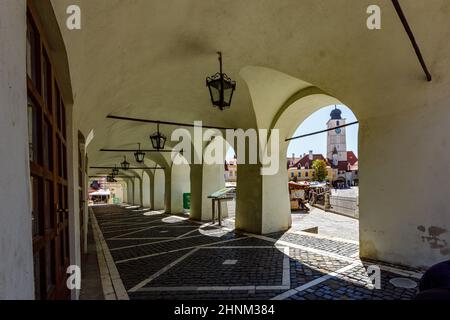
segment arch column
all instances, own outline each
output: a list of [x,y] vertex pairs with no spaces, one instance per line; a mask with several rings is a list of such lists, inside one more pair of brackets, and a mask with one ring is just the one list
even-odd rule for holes
[[191,164],[190,169],[190,184],[191,194],[190,215],[190,219],[201,221],[202,219],[202,177],[203,169],[201,164]]
[[163,170],[154,170],[154,179],[153,196],[154,194],[153,200],[154,198],[153,205],[153,209],[157,210],[161,210],[165,209],[165,188],[166,190],[165,181],[165,174],[164,176],[165,171]]
[[142,175],[142,205],[145,207],[151,208],[152,207],[151,200],[151,181],[150,174],[146,171],[144,171]]
[[[208,198],[210,194],[225,187],[225,179],[224,177],[225,171],[223,163],[215,164],[191,164],[190,169],[190,178],[191,200],[190,218],[194,220],[204,221],[208,221],[212,219],[212,200]],[[221,142],[225,142],[222,138],[216,137],[205,147],[205,154],[211,151],[211,148],[224,147],[224,151],[223,155],[225,156],[226,152],[226,145]],[[225,202],[221,204],[222,213],[222,217],[228,217],[228,209]]]
[[189,192],[190,192],[190,168],[188,164],[182,164],[178,165],[172,164],[171,185],[171,213],[184,213],[183,202],[183,194]]
[[121,180],[121,184],[123,189],[123,197],[122,201],[123,203],[127,203],[128,201],[128,185],[126,181],[124,179],[122,182]]
[[166,166],[164,170],[164,182],[163,186],[164,190],[164,209],[166,213],[170,213],[172,212],[171,203],[171,175],[172,177],[171,171],[171,167],[167,166]]
[[127,203],[133,205],[134,203],[134,182],[132,178],[130,177],[131,178],[127,178]]
[[[262,164],[238,164],[236,211],[236,229],[259,234],[264,234],[288,230],[292,224],[287,181],[287,169],[285,165],[286,160],[284,147],[281,151],[275,150],[278,163],[278,167],[274,174],[261,175]],[[248,145],[246,145],[246,154],[248,154]],[[282,146],[283,141],[278,141]]]
[[141,187],[142,180],[141,178],[136,176],[136,177],[133,178],[134,184],[134,194],[133,201],[134,205],[142,205],[142,194],[141,189],[142,191],[142,185]]

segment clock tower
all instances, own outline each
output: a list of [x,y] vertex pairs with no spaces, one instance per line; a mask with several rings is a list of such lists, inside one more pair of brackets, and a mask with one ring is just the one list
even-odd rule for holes
[[[335,167],[338,163],[338,161],[347,161],[346,135],[345,127],[343,128],[338,128],[331,130],[327,132],[327,157],[332,163]],[[342,111],[335,106],[335,109],[332,110],[330,114],[330,119],[327,123],[327,128],[329,129],[344,125],[345,125],[345,120],[341,116]]]

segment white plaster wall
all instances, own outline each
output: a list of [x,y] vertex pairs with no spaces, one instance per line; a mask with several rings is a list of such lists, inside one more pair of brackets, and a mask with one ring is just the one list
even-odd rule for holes
[[287,169],[285,164],[286,160],[286,153],[280,155],[279,161],[280,165],[278,172],[274,175],[267,175],[262,177],[263,185],[262,189],[263,191],[262,232],[263,234],[267,233],[276,232],[282,230],[286,230],[290,227],[292,223],[288,188]]
[[0,299],[34,299],[34,285],[31,224],[31,210],[28,147],[26,75],[26,51],[25,47],[26,39],[26,0],[1,0],[0,5],[0,108],[2,116],[0,118],[0,155],[0,166],[3,170],[0,179]]
[[183,204],[183,193],[190,193],[190,166],[187,164],[175,165],[175,163],[172,167],[171,182],[171,213],[184,213]]
[[161,210],[165,209],[165,197],[164,199],[165,191],[165,181],[164,170],[155,170],[154,173],[154,180],[155,178],[154,185],[154,209],[157,210]]
[[129,178],[128,180],[127,178],[127,203],[129,204],[133,204],[134,200],[134,186],[133,179]]
[[134,196],[133,200],[135,205],[141,205],[141,180],[137,177],[135,177],[134,180]]
[[151,207],[151,197],[150,182],[150,178],[148,174],[149,173],[144,172],[143,174],[142,181],[142,196],[143,206],[149,208]]
[[450,208],[449,201],[450,179],[450,132],[449,128],[450,110],[450,99],[438,99],[429,95],[427,104],[424,100],[411,108],[407,115],[400,113],[387,117],[382,117],[363,122],[360,128],[359,169],[360,177],[360,195],[359,202],[361,255],[394,263],[422,267],[430,265],[450,258]]
[[[68,177],[68,188],[69,222],[69,234],[70,256],[70,264],[73,265],[81,266],[81,260],[80,243],[81,239],[80,230],[80,215],[79,204],[78,163],[78,128],[74,127],[72,112],[72,105],[66,105],[66,119],[67,141],[68,150],[67,151]],[[71,298],[74,300],[78,299],[80,291],[75,289],[71,291]]]
[[[202,220],[210,220],[212,217],[212,200],[207,198],[209,195],[225,187],[224,172],[225,172],[223,164],[211,164],[213,165],[203,164],[203,171],[202,204]],[[221,206],[222,212],[222,216],[225,217],[227,216],[227,207],[224,201]]]
[[128,185],[126,181],[122,181],[121,184],[122,184],[123,192],[123,197],[122,201],[123,203],[127,203],[128,201]]

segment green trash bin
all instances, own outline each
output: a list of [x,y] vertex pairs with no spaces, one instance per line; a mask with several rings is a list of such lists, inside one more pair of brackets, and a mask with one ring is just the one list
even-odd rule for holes
[[183,193],[183,208],[187,210],[190,209],[191,193]]

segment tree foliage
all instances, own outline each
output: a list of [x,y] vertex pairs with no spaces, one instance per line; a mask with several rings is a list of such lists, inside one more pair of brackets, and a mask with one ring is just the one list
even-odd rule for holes
[[315,179],[320,182],[325,180],[327,176],[327,172],[326,163],[324,160],[316,159],[318,160],[314,160],[312,164],[312,167],[315,171]]

